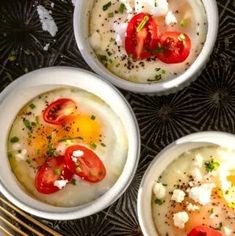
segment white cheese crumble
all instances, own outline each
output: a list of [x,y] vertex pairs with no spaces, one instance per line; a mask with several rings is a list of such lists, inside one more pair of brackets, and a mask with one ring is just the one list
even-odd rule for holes
[[225,235],[227,236],[232,235],[233,231],[231,228],[224,226],[222,227],[224,228],[222,228]]
[[189,196],[190,198],[196,202],[201,203],[199,204],[204,205],[209,204],[212,191],[215,186],[215,184],[202,184],[202,185],[195,187],[192,188],[188,190]]
[[164,16],[167,14],[168,10],[168,4],[167,0],[135,0],[135,11],[138,13],[143,12],[148,13],[155,16]]
[[125,35],[128,24],[127,23],[123,23],[119,24],[115,23],[113,24],[113,28],[115,32],[115,40],[118,46],[122,46],[124,43],[125,39]]
[[51,43],[47,43],[43,48],[44,51],[48,51],[50,44]]
[[175,189],[173,192],[173,194],[171,198],[171,200],[175,201],[179,203],[183,201],[185,196],[185,195],[184,191],[183,191],[179,189]]
[[177,23],[177,20],[175,16],[172,12],[173,11],[168,11],[167,16],[166,14],[165,21],[166,25],[173,25]]
[[89,38],[90,43],[93,48],[95,49],[99,49],[101,45],[101,37],[99,33],[98,32],[94,32]]
[[51,4],[51,8],[54,8],[55,5],[52,1]]
[[58,30],[57,26],[53,18],[50,14],[48,10],[44,7],[42,5],[38,5],[37,7],[37,11],[40,19],[41,25],[42,23],[42,28],[43,30],[49,32],[53,38],[56,34]]
[[195,205],[191,203],[190,202],[187,206],[187,210],[190,211],[195,211],[199,210],[199,206]]
[[209,218],[212,219],[214,219],[216,217],[216,213],[211,213],[213,214],[210,214]]
[[161,199],[163,199],[165,197],[166,193],[166,189],[163,185],[162,183],[155,183],[153,187],[153,193],[155,194],[156,198]]
[[84,152],[80,150],[75,150],[77,151],[73,151],[72,156],[75,157],[80,157],[84,155]]
[[203,164],[203,158],[199,153],[197,154],[196,154],[194,162],[194,166],[201,168]]
[[194,181],[196,181],[197,182],[202,180],[203,178],[201,172],[199,168],[194,168],[191,173],[194,179]]
[[185,227],[185,223],[189,220],[189,216],[188,216],[187,212],[183,211],[184,212],[179,212],[174,214],[173,217],[174,225],[179,228],[182,229]]
[[57,188],[61,189],[66,186],[66,185],[68,182],[68,180],[57,180],[54,182],[54,186],[59,187]]

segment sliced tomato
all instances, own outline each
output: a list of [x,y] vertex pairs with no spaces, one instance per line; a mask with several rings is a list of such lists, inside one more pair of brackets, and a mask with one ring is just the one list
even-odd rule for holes
[[65,163],[65,161],[64,156],[60,156],[56,157],[49,157],[46,161],[38,170],[35,179],[35,186],[38,192],[46,194],[50,194],[56,192],[61,189],[54,185],[54,184],[56,180],[66,180],[70,181],[72,179],[73,173],[69,171]]
[[73,100],[66,98],[61,98],[63,99],[59,99],[53,102],[44,110],[43,115],[43,119],[48,123],[52,124],[59,125],[63,122],[65,118],[72,114],[76,109],[76,104]]
[[218,231],[209,227],[205,226],[198,226],[194,228],[193,228],[189,234],[186,236],[222,236],[222,234]]
[[190,52],[191,46],[191,41],[187,34],[186,34],[179,32],[166,32],[161,35],[160,40],[158,47],[159,51],[155,54],[157,58],[163,62],[168,64],[177,63],[183,62],[188,56]]
[[[126,32],[125,43],[125,49],[128,55],[135,59],[142,59],[147,58],[151,56],[151,52],[150,51],[156,48],[158,41],[158,33],[157,26],[153,18],[148,14],[142,13],[140,13],[136,15],[132,17],[132,18],[128,24]],[[142,27],[140,27],[141,25],[142,23]]]
[[103,163],[97,155],[91,150],[83,146],[79,145],[75,145],[67,148],[65,152],[65,161],[69,170],[74,173],[75,173],[80,177],[85,180],[89,182],[93,182],[93,183],[101,181],[106,175],[106,169]]

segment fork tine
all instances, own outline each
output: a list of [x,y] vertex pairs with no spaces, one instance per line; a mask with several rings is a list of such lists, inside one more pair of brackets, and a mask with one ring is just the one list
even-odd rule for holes
[[17,212],[25,218],[34,224],[46,231],[54,236],[63,236],[63,235],[59,233],[45,225],[40,222],[24,212],[6,200],[1,197],[0,196],[0,201],[1,201],[5,204],[12,209]]
[[6,235],[10,236],[14,236],[14,235],[7,231],[4,227],[0,225],[0,230],[6,234]]
[[29,235],[25,233],[19,229],[14,225],[11,223],[6,219],[1,216],[0,215],[0,220],[4,222],[5,224],[18,233],[23,236],[27,236]]
[[28,225],[24,223],[24,222],[19,219],[14,215],[7,211],[7,210],[0,206],[0,210],[10,217],[23,226],[35,234],[39,236],[44,236],[43,234],[37,231]]

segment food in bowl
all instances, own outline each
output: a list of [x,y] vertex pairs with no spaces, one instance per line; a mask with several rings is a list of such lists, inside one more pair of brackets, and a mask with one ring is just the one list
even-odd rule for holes
[[32,196],[46,203],[57,206],[70,207],[84,204],[96,199],[110,189],[121,175],[123,169],[127,158],[128,144],[127,138],[124,127],[120,119],[107,103],[95,95],[84,90],[73,87],[66,87],[41,94],[30,101],[19,111],[13,123],[9,133],[8,144],[8,155],[10,164],[13,172],[23,188]]
[[218,236],[235,234],[235,224],[234,226],[235,217],[235,151],[231,149],[222,147],[217,145],[211,145],[194,149],[183,153],[167,166],[153,185],[152,192],[152,215],[156,230],[159,235],[185,235],[189,236],[204,235],[211,235]]
[[123,79],[138,83],[152,83],[172,79],[181,74],[191,66],[196,59],[203,47],[207,33],[207,19],[204,7],[201,0],[154,0],[150,1],[144,0],[96,0],[90,13],[89,41],[99,60],[113,73]]

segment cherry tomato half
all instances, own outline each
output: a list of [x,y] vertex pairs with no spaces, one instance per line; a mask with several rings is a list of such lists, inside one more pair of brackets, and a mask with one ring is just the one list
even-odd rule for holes
[[98,182],[102,180],[106,175],[106,169],[103,163],[95,153],[91,150],[83,146],[79,145],[75,145],[67,148],[65,152],[65,161],[69,170],[88,182]]
[[161,35],[160,40],[160,49],[163,49],[158,53],[156,53],[156,57],[163,62],[168,64],[175,63],[179,63],[185,61],[188,56],[190,52],[191,46],[191,41],[189,37],[186,34],[178,32],[166,32]]
[[129,23],[126,31],[125,44],[125,49],[128,55],[131,56],[135,59],[142,59],[150,57],[151,55],[150,51],[156,48],[158,41],[158,32],[156,23],[150,15],[144,13],[140,13],[134,16],[133,16]]
[[216,231],[216,230],[206,226],[198,226],[194,228],[193,228],[187,236],[222,236],[222,234],[218,231]]
[[59,125],[63,122],[66,117],[70,115],[75,111],[76,107],[76,105],[74,101],[70,99],[66,98],[61,98],[63,99],[59,99],[53,102],[44,110],[43,115],[43,119],[48,123],[52,124]]
[[70,181],[72,179],[73,173],[68,170],[66,166],[64,156],[60,156],[56,157],[49,157],[46,161],[38,170],[35,179],[35,186],[38,192],[46,194],[48,194],[56,192],[61,189],[59,189],[56,185],[55,187],[54,182],[57,180],[66,180]]

